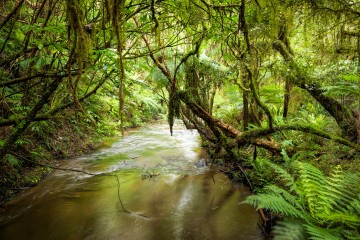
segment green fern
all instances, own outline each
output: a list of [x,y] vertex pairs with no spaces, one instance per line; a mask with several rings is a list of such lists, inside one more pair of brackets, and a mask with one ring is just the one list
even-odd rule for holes
[[275,185],[269,185],[264,188],[266,192],[271,192],[275,194],[284,198],[284,200],[285,200],[297,209],[303,212],[304,211],[303,207],[297,200],[296,196],[293,195],[287,191]]
[[307,220],[306,219],[302,211],[301,211],[294,206],[287,202],[284,198],[284,197],[273,194],[257,194],[259,195],[248,196],[244,203],[248,203],[255,206],[259,209],[259,208],[270,209],[275,212],[282,215],[300,219]]
[[292,190],[296,188],[297,185],[293,176],[290,174],[283,168],[275,164],[271,163],[269,163],[269,166],[273,169],[274,169],[277,174],[278,174],[280,179],[284,182],[285,186],[287,186],[291,187]]
[[275,239],[305,239],[304,235],[308,239],[320,240],[345,239],[358,239],[360,226],[360,179],[359,174],[347,174],[342,171],[340,167],[335,167],[331,175],[326,176],[318,169],[311,164],[295,161],[290,166],[291,174],[286,170],[278,165],[269,162],[269,165],[278,175],[283,187],[271,185],[264,188],[264,193],[262,193],[248,197],[244,202],[252,205],[258,208],[264,208],[282,216],[285,220],[274,228]]
[[326,178],[321,171],[316,168],[310,164],[300,162],[296,162],[295,164],[300,176],[298,180],[299,184],[301,190],[297,194],[302,195],[303,199],[307,202],[306,204],[312,217],[317,218],[317,214],[322,212],[329,213],[331,209],[331,204],[335,203],[331,198],[329,199],[327,195],[327,192],[325,188],[326,184]]
[[306,231],[310,236],[309,239],[314,240],[341,240],[343,239],[340,235],[337,229],[331,229],[333,230],[325,229],[313,225],[307,224],[305,224],[304,227]]
[[299,224],[299,222],[287,222],[283,221],[285,222],[281,222],[275,226],[274,225],[273,233],[275,234],[274,239],[275,240],[303,240],[307,239],[304,229],[302,224]]

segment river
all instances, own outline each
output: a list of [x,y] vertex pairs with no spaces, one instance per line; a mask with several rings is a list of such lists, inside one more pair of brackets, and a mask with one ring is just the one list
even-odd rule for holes
[[[128,240],[217,239],[263,239],[257,225],[259,216],[253,207],[241,203],[250,193],[244,185],[231,183],[225,175],[215,170],[211,170],[205,164],[207,156],[199,145],[198,132],[187,130],[178,122],[175,127],[173,137],[169,133],[168,126],[164,124],[154,124],[128,132],[125,137],[117,140],[109,147],[99,150],[92,154],[62,161],[60,167],[76,169],[95,174],[109,173],[118,176],[120,188],[115,177],[105,175],[93,176],[82,173],[56,170],[38,185],[24,192],[6,204],[6,211],[0,213],[0,239],[13,240],[40,240],[121,239]],[[123,206],[132,213],[123,212],[118,196],[118,189]]]

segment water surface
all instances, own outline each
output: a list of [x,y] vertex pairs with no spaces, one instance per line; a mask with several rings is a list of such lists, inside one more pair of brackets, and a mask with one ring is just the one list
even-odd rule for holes
[[262,239],[258,226],[259,216],[251,206],[240,204],[250,192],[242,184],[231,184],[225,175],[215,170],[209,170],[205,163],[207,156],[199,146],[198,132],[186,130],[178,123],[172,137],[169,133],[168,128],[165,124],[154,124],[130,132],[106,149],[102,149],[90,155],[63,161],[61,167],[77,169],[95,174],[107,173],[117,175],[120,181],[120,196],[125,208],[134,213],[130,214],[123,212],[118,197],[118,185],[115,177],[102,175],[92,176],[76,172],[55,171],[44,181],[35,187],[25,192],[7,204],[7,210],[0,214],[0,239],[28,240],[57,239],[65,240],[70,239],[137,239],[141,240],[178,239]]

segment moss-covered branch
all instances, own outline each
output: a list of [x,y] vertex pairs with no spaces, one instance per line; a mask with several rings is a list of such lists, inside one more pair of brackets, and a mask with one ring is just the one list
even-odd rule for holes
[[251,72],[247,67],[249,78],[249,85],[255,100],[258,106],[263,109],[268,118],[268,126],[271,130],[273,127],[273,117],[269,109],[261,100],[259,95],[258,94],[257,88],[255,84],[254,85],[254,80]]
[[272,129],[266,128],[251,130],[245,132],[240,136],[236,139],[236,143],[240,146],[244,145],[252,141],[251,139],[255,139],[257,138],[271,135],[281,131],[292,131],[290,130],[297,131],[313,134],[313,135],[317,136],[334,141],[341,144],[348,146],[355,149],[360,150],[360,146],[359,144],[355,144],[345,139],[335,135],[324,132],[308,125],[296,124],[288,124],[290,125],[285,125],[273,127]]
[[[61,111],[74,105],[76,101],[71,101],[73,102],[70,102],[50,110],[50,111],[44,114],[40,114],[36,116],[33,120],[34,121],[41,121],[48,120],[54,118],[55,114],[56,114]],[[113,70],[101,79],[103,80],[101,81],[90,91],[79,98],[78,99],[80,102],[83,101],[96,93],[109,77],[115,70]],[[0,119],[0,127],[16,125],[19,122],[23,121],[26,118],[20,118],[18,119]]]
[[284,60],[290,63],[290,68],[295,72],[295,77],[291,79],[293,84],[309,92],[313,98],[319,102],[323,106],[325,110],[329,112],[336,121],[339,126],[342,130],[343,137],[354,143],[360,143],[360,129],[356,128],[360,120],[356,117],[352,111],[332,97],[324,95],[324,91],[323,91],[318,83],[305,73],[301,71],[299,67],[296,63],[293,56],[284,42],[278,40],[273,43],[274,50],[276,50],[283,56]]
[[15,143],[33,121],[34,117],[35,118],[37,113],[42,109],[44,105],[48,103],[50,97],[55,91],[58,87],[61,82],[64,79],[59,77],[54,80],[47,86],[44,89],[44,93],[40,99],[33,107],[29,112],[25,118],[24,120],[20,121],[17,125],[12,131],[11,133],[5,142],[0,149],[0,161],[2,161],[6,154],[10,152],[13,148]]
[[[244,133],[238,130],[234,127],[219,120],[211,115],[199,105],[194,101],[193,101],[187,93],[183,91],[177,93],[181,101],[183,101],[187,106],[195,115],[203,120],[208,126],[212,126],[217,128],[227,137],[233,139],[239,138],[243,139],[242,137]],[[247,142],[255,144],[261,147],[269,150],[275,153],[279,153],[280,151],[276,143],[274,142],[257,138],[252,138]]]
[[[0,87],[7,87],[16,84],[26,82],[33,79],[38,78],[55,78],[60,77],[60,78],[68,76],[68,73],[62,72],[53,72],[55,73],[47,72],[41,72],[30,76],[26,76],[13,79],[3,82],[0,83]],[[71,76],[75,76],[80,74],[78,70],[74,70],[76,71],[71,71]]]

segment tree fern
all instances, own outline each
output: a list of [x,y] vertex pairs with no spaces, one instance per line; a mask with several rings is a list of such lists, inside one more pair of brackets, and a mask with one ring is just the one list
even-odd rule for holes
[[258,208],[268,209],[273,212],[279,214],[284,217],[284,222],[280,222],[274,229],[275,239],[304,239],[304,235],[309,239],[319,240],[338,239],[359,239],[360,219],[360,196],[359,192],[360,181],[359,174],[347,174],[342,171],[340,167],[336,167],[330,176],[326,176],[318,169],[310,164],[296,161],[291,165],[292,174],[276,164],[269,164],[280,177],[282,187],[271,185],[264,188],[264,193],[248,197],[244,202],[250,204]]

